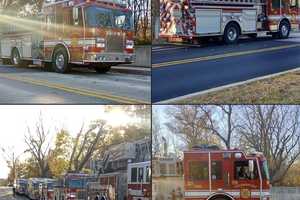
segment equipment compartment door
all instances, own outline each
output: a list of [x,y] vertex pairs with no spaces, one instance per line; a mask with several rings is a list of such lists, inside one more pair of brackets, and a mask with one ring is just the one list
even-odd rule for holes
[[22,37],[22,44],[20,49],[22,50],[21,55],[24,58],[31,58],[32,56],[32,35],[24,35],[26,36]]
[[256,32],[257,15],[256,10],[243,10],[243,15],[242,13],[243,17],[242,22],[243,22],[243,26],[242,30],[245,32]]
[[197,9],[196,12],[196,32],[197,34],[201,34],[220,33],[221,31],[221,15],[222,13],[220,9],[216,10],[209,10],[201,9]]

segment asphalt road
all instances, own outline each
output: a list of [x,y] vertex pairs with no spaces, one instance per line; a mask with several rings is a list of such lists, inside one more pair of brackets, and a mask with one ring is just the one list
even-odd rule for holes
[[15,196],[13,195],[12,188],[10,187],[0,187],[0,199],[3,200],[29,200],[26,197],[22,196],[15,195]]
[[269,37],[260,37],[254,40],[249,38],[243,39],[236,45],[225,45],[221,43],[216,43],[210,42],[202,46],[174,45],[154,46],[152,52],[152,102],[160,102],[190,94],[195,93],[222,86],[284,71],[300,67],[300,33],[292,33],[289,39],[281,40],[275,40]]
[[142,104],[149,103],[151,98],[150,90],[151,78],[149,75],[142,75],[110,72],[106,74],[97,74],[96,72],[86,69],[74,69],[70,74],[60,74],[52,72],[48,72],[44,71],[38,67],[34,67],[26,68],[0,65],[0,103],[3,104]]

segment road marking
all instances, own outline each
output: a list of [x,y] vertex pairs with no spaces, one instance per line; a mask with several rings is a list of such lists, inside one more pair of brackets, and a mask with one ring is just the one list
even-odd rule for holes
[[130,98],[126,97],[113,95],[106,92],[104,92],[89,90],[81,88],[82,89],[70,87],[62,84],[53,83],[42,80],[36,80],[28,78],[11,75],[4,74],[0,74],[0,77],[3,78],[9,79],[31,84],[35,85],[44,86],[49,88],[61,90],[67,92],[81,95],[86,96],[95,97],[100,99],[104,99],[116,102],[123,104],[149,104],[149,102],[144,101]]
[[152,52],[154,53],[156,52],[167,51],[172,50],[183,49],[187,47],[162,47],[160,48],[152,48]]
[[152,68],[156,68],[165,67],[173,65],[176,65],[190,63],[202,61],[206,61],[218,59],[223,58],[238,56],[264,52],[279,50],[284,49],[296,47],[300,47],[300,44],[294,44],[290,45],[287,45],[275,47],[266,48],[260,49],[252,50],[237,52],[228,53],[216,55],[200,57],[188,59],[179,60],[166,62],[154,64],[152,64]]
[[297,68],[276,73],[263,76],[250,79],[247,80],[225,85],[202,91],[196,92],[189,94],[173,98],[161,101],[154,103],[155,104],[172,104],[177,103],[177,105],[179,101],[184,100],[189,98],[193,98],[193,97],[202,95],[223,90],[233,87],[248,84],[257,81],[264,80],[270,78],[293,72],[296,72],[300,70],[300,67],[297,67]]

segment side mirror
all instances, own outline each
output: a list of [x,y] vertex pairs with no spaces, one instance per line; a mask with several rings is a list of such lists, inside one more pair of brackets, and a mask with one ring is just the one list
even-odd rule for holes
[[254,161],[253,160],[249,160],[248,163],[249,168],[249,172],[252,173],[254,172]]
[[75,24],[77,24],[79,20],[79,7],[74,7],[73,10],[73,19]]

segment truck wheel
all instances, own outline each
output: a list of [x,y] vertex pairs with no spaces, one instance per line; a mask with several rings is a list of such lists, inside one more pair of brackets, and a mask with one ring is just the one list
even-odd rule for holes
[[232,24],[227,25],[224,32],[223,38],[225,43],[228,44],[233,44],[237,42],[239,38],[239,27],[234,23],[230,23]]
[[103,74],[108,72],[111,68],[111,66],[109,65],[101,65],[97,66],[94,66],[95,71],[98,73],[99,73]]
[[279,38],[284,39],[289,37],[290,31],[291,28],[289,23],[286,21],[282,21],[280,24],[279,28],[279,32],[278,35],[279,33]]
[[69,71],[70,71],[70,66],[68,64],[68,55],[66,50],[65,49],[65,48],[60,47],[55,50],[52,60],[52,66],[54,71],[60,73],[65,73]]
[[11,60],[9,59],[3,58],[2,60],[2,64],[7,65],[11,64]]
[[49,71],[53,71],[52,64],[51,62],[43,62],[42,64],[42,68],[46,71],[51,72]]

